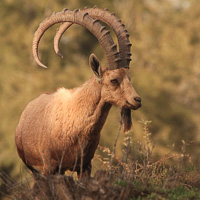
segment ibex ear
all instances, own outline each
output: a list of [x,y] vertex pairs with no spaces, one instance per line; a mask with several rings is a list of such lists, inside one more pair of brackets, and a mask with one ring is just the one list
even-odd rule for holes
[[102,75],[102,71],[99,60],[98,59],[95,54],[92,53],[89,58],[89,64],[92,69],[98,80],[99,82],[101,79]]

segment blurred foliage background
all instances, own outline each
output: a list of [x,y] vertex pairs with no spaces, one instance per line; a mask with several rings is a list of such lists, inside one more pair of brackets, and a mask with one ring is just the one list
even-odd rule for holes
[[[62,37],[60,47],[65,59],[59,58],[53,51],[53,38],[58,25],[50,28],[44,35],[40,44],[39,52],[42,62],[47,65],[49,69],[43,69],[35,64],[32,55],[32,41],[34,33],[41,22],[54,11],[59,12],[65,7],[71,10],[97,5],[102,8],[107,8],[121,18],[129,33],[132,44],[132,59],[130,71],[133,85],[142,98],[143,106],[140,110],[132,112],[133,120],[133,137],[135,141],[142,140],[143,134],[143,128],[139,121],[144,120],[153,121],[149,126],[152,133],[152,139],[155,146],[155,156],[160,157],[172,150],[179,151],[184,141],[187,145],[187,151],[192,157],[193,163],[200,165],[200,86],[200,8],[199,0],[112,0],[108,1],[96,0],[70,0],[45,0],[41,1],[35,0],[0,0],[0,113],[0,169],[13,177],[18,177],[23,165],[17,154],[14,139],[14,133],[20,116],[26,105],[32,100],[44,92],[52,92],[61,87],[71,88],[79,86],[91,77],[92,73],[88,65],[88,57],[93,51],[102,62],[102,66],[106,65],[105,55],[96,38],[85,29],[77,25],[73,25]],[[120,118],[119,110],[113,107],[102,131],[100,145],[112,148],[117,131]],[[117,146],[117,154],[121,155],[121,146],[123,142],[123,133],[121,133]],[[96,170],[99,165],[95,165]]]

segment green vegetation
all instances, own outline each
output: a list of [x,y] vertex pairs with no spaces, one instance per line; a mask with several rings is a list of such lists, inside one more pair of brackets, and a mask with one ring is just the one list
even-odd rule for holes
[[[138,189],[140,195],[135,199],[192,199],[199,198],[199,185],[198,181],[199,177],[198,168],[200,164],[199,156],[200,152],[200,114],[200,89],[199,85],[200,69],[200,37],[199,33],[200,21],[200,5],[198,0],[125,0],[97,1],[85,0],[79,1],[49,0],[41,1],[33,0],[29,1],[23,0],[0,0],[0,16],[1,20],[0,33],[0,141],[0,171],[17,180],[20,179],[24,166],[18,157],[14,142],[14,133],[20,116],[27,103],[43,92],[51,92],[60,87],[72,88],[81,85],[93,74],[88,66],[88,57],[93,51],[101,60],[103,66],[107,65],[103,52],[96,39],[84,28],[74,25],[63,35],[60,46],[65,59],[60,58],[53,52],[53,39],[57,26],[50,28],[42,40],[40,46],[40,56],[43,62],[48,66],[48,70],[38,67],[32,57],[31,47],[33,35],[40,22],[54,11],[60,11],[66,7],[72,10],[86,6],[91,7],[97,5],[102,8],[106,7],[115,12],[122,20],[130,34],[130,39],[133,45],[132,49],[131,76],[133,84],[142,98],[143,106],[140,110],[133,112],[133,130],[129,134],[133,142],[137,146],[137,141],[141,141],[149,154],[139,153],[139,147],[135,148],[134,163],[142,164],[147,171],[143,171],[131,184]],[[115,125],[119,123],[119,111],[114,107],[110,113],[101,135],[100,145],[112,149],[118,127]],[[120,134],[115,155],[121,158],[124,153],[124,135]],[[101,166],[100,157],[106,157],[106,153],[99,148],[97,152],[98,159],[94,159],[93,175]],[[153,121],[148,126],[152,134],[151,138],[153,145],[149,147],[150,141],[146,140],[149,136],[143,134],[146,120]],[[127,188],[127,179],[116,179],[114,183]],[[180,165],[190,160],[190,165]],[[122,163],[126,163],[128,158],[123,158]],[[0,185],[0,191],[5,190],[4,186]],[[113,167],[118,163],[113,159]],[[171,183],[177,185],[173,190]],[[151,161],[147,156],[151,154]],[[150,164],[158,162],[155,166]]]

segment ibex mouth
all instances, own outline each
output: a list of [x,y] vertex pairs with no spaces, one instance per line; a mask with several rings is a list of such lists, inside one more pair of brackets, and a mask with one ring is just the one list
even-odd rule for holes
[[132,104],[127,101],[126,100],[126,105],[124,106],[133,110],[136,110],[141,107],[141,103],[137,103],[137,106],[136,106]]

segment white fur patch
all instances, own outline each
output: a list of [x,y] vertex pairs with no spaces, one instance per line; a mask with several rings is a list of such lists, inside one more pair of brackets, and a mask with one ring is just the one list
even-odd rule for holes
[[65,99],[70,99],[72,96],[72,91],[64,88],[59,88],[57,91],[57,95],[62,98]]

